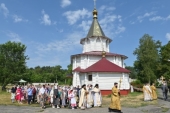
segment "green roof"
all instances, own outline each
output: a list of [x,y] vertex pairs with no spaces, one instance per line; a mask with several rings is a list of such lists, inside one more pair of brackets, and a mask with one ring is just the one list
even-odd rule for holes
[[96,36],[105,36],[105,35],[97,19],[97,11],[95,8],[93,11],[93,21],[89,31],[87,37]]

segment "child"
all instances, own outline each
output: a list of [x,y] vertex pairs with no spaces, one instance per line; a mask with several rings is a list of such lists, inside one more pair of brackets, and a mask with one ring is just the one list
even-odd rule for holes
[[76,106],[76,102],[75,95],[73,91],[73,88],[71,88],[71,90],[69,92],[68,96],[71,101],[71,106],[73,110]]

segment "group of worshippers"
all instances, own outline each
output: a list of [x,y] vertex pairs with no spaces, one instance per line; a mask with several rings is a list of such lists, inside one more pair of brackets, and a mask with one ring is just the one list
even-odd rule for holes
[[[102,99],[101,92],[99,88],[99,86],[97,83],[94,87],[91,85],[87,85],[87,87],[84,83],[80,89],[79,86],[75,87],[69,86],[62,86],[52,85],[54,86],[47,85],[43,85],[40,87],[32,86],[34,85],[12,87],[11,92],[11,99],[13,103],[16,98],[16,101],[18,101],[18,103],[22,103],[23,100],[27,100],[27,104],[31,104],[31,102],[35,102],[35,97],[38,103],[40,104],[41,108],[45,109],[45,104],[49,104],[54,108],[68,107],[72,109],[79,108],[83,110],[84,110],[87,108],[95,107],[99,107],[102,106]],[[118,83],[114,83],[114,87],[112,89],[111,98],[111,102],[109,108],[108,107],[109,112],[113,112],[122,113],[124,112],[121,112],[120,97],[120,91],[118,87]]]
[[157,98],[156,88],[154,83],[152,83],[151,87],[149,83],[146,84],[144,84],[143,89],[144,101],[150,101],[158,99]]
[[19,104],[23,104],[23,101],[27,101],[28,104],[32,104],[30,103],[35,102],[35,98],[37,104],[38,102],[43,109],[45,108],[45,104],[50,104],[52,107],[53,108],[70,107],[68,108],[74,109],[79,107],[82,109],[100,106],[102,105],[102,98],[101,93],[99,87],[99,86],[97,83],[94,87],[91,85],[87,85],[87,87],[84,83],[80,89],[79,86],[75,87],[69,86],[65,86],[51,85],[47,84],[49,85],[42,85],[41,87],[33,86],[35,85],[21,86],[13,86],[11,89],[11,99],[13,103],[16,100]]
[[80,108],[83,110],[87,108],[95,107],[99,106],[98,107],[102,105],[102,98],[98,83],[97,83],[93,89],[92,85],[87,85],[87,87],[84,83],[80,89],[79,86],[75,87],[60,87],[54,86],[50,93],[51,101],[50,101],[52,104],[52,108],[58,107],[56,108],[64,107],[68,106],[69,108],[74,109],[79,107]]
[[17,86],[14,85],[11,89],[11,100],[13,104],[15,101],[16,100],[19,104],[23,104],[23,101],[28,100],[28,104],[30,104],[31,100],[33,102],[35,102],[36,88],[33,86],[28,85],[30,86],[22,86],[24,85],[20,86],[19,85]]

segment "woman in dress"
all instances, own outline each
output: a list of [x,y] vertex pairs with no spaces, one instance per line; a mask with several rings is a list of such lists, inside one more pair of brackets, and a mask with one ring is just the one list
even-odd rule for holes
[[20,86],[18,86],[16,92],[16,99],[20,105],[21,103],[22,105],[21,99],[22,95],[22,91]]
[[54,91],[54,88],[53,86],[50,92],[50,99],[51,97],[50,101],[53,109],[54,108],[56,107],[53,105]]
[[77,105],[76,104],[75,94],[73,90],[73,89],[72,87],[68,94],[68,96],[71,101],[71,106],[73,110]]
[[67,91],[65,87],[63,87],[62,90],[61,99],[62,103],[62,107],[65,107],[66,105],[67,93]]

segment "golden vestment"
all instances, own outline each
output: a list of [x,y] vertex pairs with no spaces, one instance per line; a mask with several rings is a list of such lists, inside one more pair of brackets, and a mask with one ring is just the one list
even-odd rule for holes
[[110,107],[108,108],[112,109],[121,110],[120,99],[119,90],[114,86],[112,89],[111,100]]
[[156,87],[153,85],[151,86],[152,94],[152,99],[157,99]]

